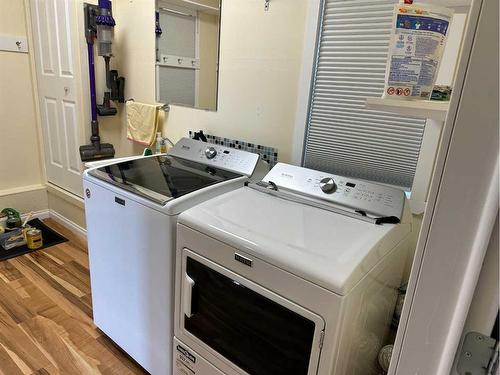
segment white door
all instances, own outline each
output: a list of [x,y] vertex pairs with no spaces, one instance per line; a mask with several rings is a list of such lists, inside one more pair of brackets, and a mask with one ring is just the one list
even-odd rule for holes
[[81,142],[80,131],[81,104],[77,99],[77,84],[81,82],[81,78],[76,66],[77,54],[75,39],[77,32],[74,0],[30,0],[38,89],[38,93],[44,144],[45,160],[48,181],[74,194],[82,196],[81,164],[79,154],[79,146]]

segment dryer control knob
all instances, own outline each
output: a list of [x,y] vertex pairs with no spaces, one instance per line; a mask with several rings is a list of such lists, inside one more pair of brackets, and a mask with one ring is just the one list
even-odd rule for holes
[[209,147],[205,150],[205,154],[208,159],[213,159],[217,154],[217,150],[213,147]]
[[319,185],[322,191],[327,194],[331,194],[335,192],[337,187],[333,179],[334,178],[326,177],[322,179],[321,180],[319,184]]

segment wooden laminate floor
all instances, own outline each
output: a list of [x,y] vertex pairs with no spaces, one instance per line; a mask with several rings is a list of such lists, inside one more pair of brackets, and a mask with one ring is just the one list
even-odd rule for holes
[[146,374],[143,370],[122,352],[104,335],[93,325],[87,250],[85,242],[62,226],[47,218],[46,223],[69,239],[68,242],[43,250],[0,262],[0,374],[10,375],[25,374]]

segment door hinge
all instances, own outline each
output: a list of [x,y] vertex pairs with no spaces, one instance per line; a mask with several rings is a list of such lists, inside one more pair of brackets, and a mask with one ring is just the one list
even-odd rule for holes
[[323,329],[320,333],[319,348],[322,349],[324,341],[325,333],[325,332]]
[[499,342],[492,338],[477,332],[468,332],[464,337],[457,353],[454,366],[454,372],[451,374],[470,375],[491,375],[495,374],[498,367]]

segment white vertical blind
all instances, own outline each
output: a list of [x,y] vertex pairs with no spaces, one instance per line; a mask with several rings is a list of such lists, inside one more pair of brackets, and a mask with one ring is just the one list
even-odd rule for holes
[[362,178],[395,185],[411,189],[423,135],[425,120],[365,108],[365,98],[370,97],[379,97],[383,94],[386,63],[392,26],[394,0],[325,0],[323,12],[310,103],[303,163],[307,167],[344,175]]
[[[162,27],[163,33],[158,41],[158,45],[160,54],[180,56],[187,58],[196,58],[196,17],[173,13],[164,11],[160,8],[160,23]],[[178,104],[191,106],[195,106],[196,86],[196,77],[195,70],[168,66],[160,66],[158,71],[159,91],[159,101],[163,103]]]

